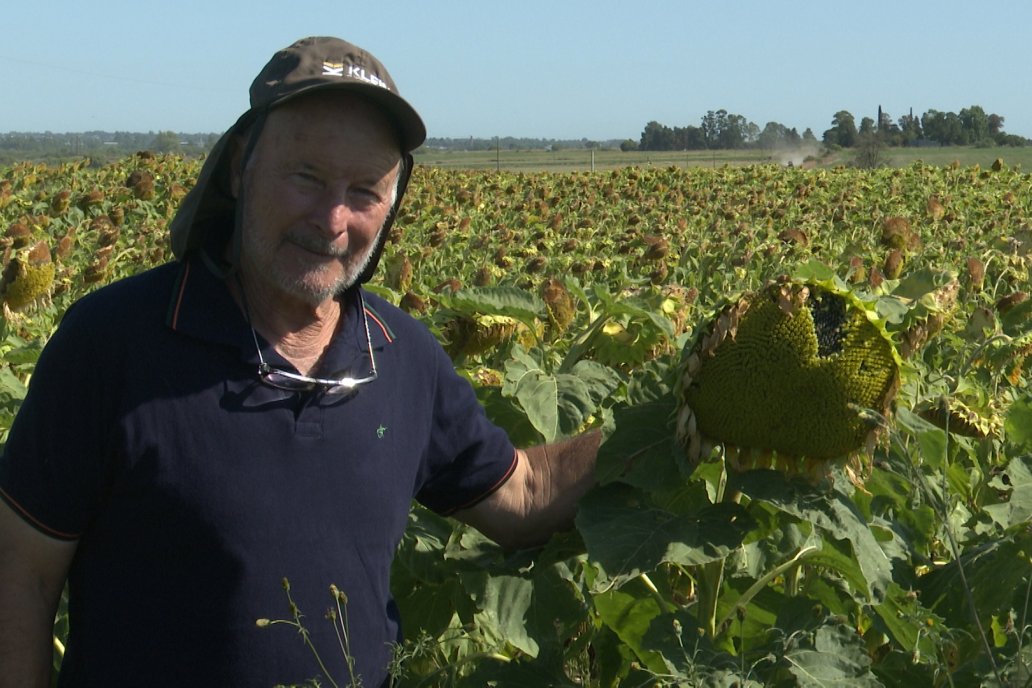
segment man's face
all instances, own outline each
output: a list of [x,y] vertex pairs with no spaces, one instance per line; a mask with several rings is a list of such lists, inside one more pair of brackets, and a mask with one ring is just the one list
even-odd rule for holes
[[301,98],[271,111],[245,169],[234,178],[234,189],[243,192],[241,271],[245,280],[259,290],[262,298],[318,306],[353,285],[369,262],[378,235],[395,198],[400,152],[392,130],[378,110],[361,99],[346,94],[325,93]]

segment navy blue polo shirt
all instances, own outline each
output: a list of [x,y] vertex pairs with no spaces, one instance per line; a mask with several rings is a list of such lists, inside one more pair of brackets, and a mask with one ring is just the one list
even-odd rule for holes
[[[332,604],[330,584],[346,593],[350,648],[365,686],[378,686],[385,678],[391,643],[399,639],[398,617],[389,592],[389,568],[414,498],[442,514],[472,505],[504,483],[515,467],[515,451],[505,434],[487,420],[472,391],[425,327],[377,296],[364,294],[379,378],[345,398],[282,391],[260,383],[253,335],[214,264],[197,255],[185,262],[166,265],[98,290],[73,306],[43,352],[0,462],[0,497],[44,534],[79,542],[70,575],[70,628],[61,686],[275,685],[321,676],[318,665],[296,631],[285,625],[257,628],[258,618],[291,619],[284,580],[333,679],[346,683],[348,675],[332,624],[323,617]],[[346,370],[356,378],[369,374],[370,364],[359,299],[352,294],[342,330],[327,353],[323,372]],[[265,360],[276,367],[295,370],[261,339]]]

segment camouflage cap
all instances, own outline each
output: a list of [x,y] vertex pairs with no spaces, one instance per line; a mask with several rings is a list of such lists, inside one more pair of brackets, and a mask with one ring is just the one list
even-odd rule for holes
[[308,37],[300,40],[277,52],[256,77],[250,88],[250,107],[214,145],[201,169],[196,184],[185,197],[170,225],[171,244],[174,255],[180,259],[191,249],[202,245],[208,225],[232,220],[237,202],[230,190],[229,165],[233,150],[231,140],[270,110],[296,97],[322,90],[345,90],[361,95],[379,108],[396,129],[403,154],[410,153],[422,144],[426,136],[425,126],[415,109],[401,97],[393,80],[381,62],[367,51],[341,39],[330,37]]

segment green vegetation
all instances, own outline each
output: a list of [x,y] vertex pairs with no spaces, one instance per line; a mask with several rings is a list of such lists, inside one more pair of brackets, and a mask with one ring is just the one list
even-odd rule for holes
[[[779,164],[810,167],[832,168],[838,166],[855,166],[856,150],[842,150],[831,152],[820,149],[775,152],[755,149],[698,151],[622,151],[614,149],[591,150],[587,149],[533,150],[502,150],[462,151],[432,150],[424,147],[415,153],[418,165],[455,170],[547,172],[599,171],[631,166],[675,167],[717,167],[762,164]],[[977,165],[988,169],[997,158],[1003,158],[1012,166],[1032,170],[1032,146],[1015,148],[957,146],[915,148],[886,148],[881,155],[882,166],[905,167],[919,161],[935,166],[947,166],[954,163],[966,167]]]
[[[1027,360],[1032,351],[1032,184],[1009,150],[992,149],[991,158],[972,164],[905,163],[872,169],[745,164],[686,165],[682,159],[567,173],[457,169],[419,165],[373,288],[411,311],[448,345],[490,414],[520,445],[554,439],[597,426],[605,431],[596,487],[582,502],[575,527],[534,552],[506,553],[474,531],[416,507],[396,560],[391,583],[406,626],[396,683],[405,686],[887,685],[1026,686],[1032,673],[1032,408]],[[678,388],[689,344],[734,294],[752,293],[785,274],[802,281],[846,282],[849,294],[874,309],[902,357],[900,386],[889,409],[856,409],[879,438],[855,476],[841,464],[820,484],[771,468],[732,471],[732,454],[717,442],[691,462],[677,440]],[[8,302],[0,335],[0,428],[9,427],[40,349],[69,303],[91,289],[169,259],[166,223],[198,170],[197,160],[145,154],[105,166],[20,164],[0,169],[0,224],[5,269],[44,241],[56,272],[48,294],[19,311]],[[483,325],[494,346],[468,348],[448,339],[469,331],[456,321]],[[304,610],[306,624],[331,623],[316,610]],[[59,642],[68,628],[64,611],[54,627]]]

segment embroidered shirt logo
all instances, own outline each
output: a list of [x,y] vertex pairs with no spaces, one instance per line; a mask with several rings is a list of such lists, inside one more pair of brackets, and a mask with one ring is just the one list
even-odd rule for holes
[[381,424],[376,430],[376,434],[378,439],[382,439],[384,437],[387,430],[386,426]]

